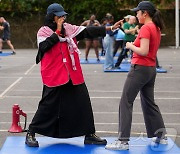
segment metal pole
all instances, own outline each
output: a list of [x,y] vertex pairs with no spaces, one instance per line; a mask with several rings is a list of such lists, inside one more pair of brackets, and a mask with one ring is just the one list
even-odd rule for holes
[[175,33],[176,37],[176,48],[179,48],[179,0],[176,0],[176,7],[175,5],[176,9],[176,20],[175,18],[176,26],[176,31],[175,29],[176,35]]

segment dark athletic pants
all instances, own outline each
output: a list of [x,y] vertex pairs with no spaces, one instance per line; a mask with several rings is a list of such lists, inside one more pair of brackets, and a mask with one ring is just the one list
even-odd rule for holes
[[116,63],[115,66],[116,67],[121,66],[119,65],[123,62],[121,61],[126,57],[129,50],[129,49],[124,48],[126,47],[126,43],[129,42],[124,40],[123,42],[122,49],[119,55]]
[[148,137],[155,137],[155,136],[159,137],[163,136],[167,133],[166,132],[163,120],[158,106],[155,104],[154,99],[154,86],[156,75],[156,67],[149,67],[137,65],[132,65],[131,68],[130,72],[128,74],[123,90],[122,96],[120,101],[119,110],[119,139],[121,140],[128,141],[130,136],[131,127],[132,119],[133,103],[138,93],[139,92],[140,92],[141,104],[142,109]]
[[115,56],[117,52],[119,47],[123,48],[122,47],[123,43],[123,40],[116,40],[114,45],[113,58]]

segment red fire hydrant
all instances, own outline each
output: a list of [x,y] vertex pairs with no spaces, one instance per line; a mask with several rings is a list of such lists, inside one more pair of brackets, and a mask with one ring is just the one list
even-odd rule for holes
[[19,133],[23,131],[22,127],[21,129],[20,120],[20,115],[24,116],[25,117],[25,121],[24,130],[25,130],[27,118],[27,114],[23,112],[20,108],[18,104],[14,104],[12,108],[12,124],[9,130],[7,131],[10,132],[15,133]]

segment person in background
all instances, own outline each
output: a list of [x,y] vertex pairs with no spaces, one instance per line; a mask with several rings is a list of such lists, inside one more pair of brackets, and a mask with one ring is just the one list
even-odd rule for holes
[[[106,36],[104,37],[104,41],[105,57],[104,67],[106,70],[110,70],[114,68],[113,53],[114,37],[114,32],[111,30],[110,30],[106,32]],[[106,16],[106,20],[107,20],[106,26],[112,26],[114,21],[114,18],[111,14],[110,16]]]
[[129,50],[130,49],[125,48],[126,43],[129,42],[133,42],[135,39],[135,34],[137,33],[138,29],[138,24],[137,26],[135,25],[136,19],[136,17],[134,16],[130,16],[128,22],[124,23],[123,26],[123,27],[125,34],[122,47],[121,53],[120,53],[116,63],[115,66],[115,68],[120,69],[120,65],[123,59],[126,57]]
[[127,22],[128,22],[130,17],[132,16],[130,15],[126,15],[124,18],[126,23]]
[[157,56],[156,59],[156,67],[157,69],[161,69],[163,67],[159,65],[159,62]]
[[12,54],[16,54],[14,47],[11,42],[10,39],[10,24],[6,21],[4,17],[0,17],[0,24],[2,24],[2,26],[0,26],[0,30],[3,31],[2,36],[0,39],[0,53],[2,53],[3,42],[6,42],[8,46],[9,46],[12,51]]
[[102,37],[106,35],[106,30],[115,29],[120,26],[120,21],[115,23],[112,27],[108,26],[88,26],[90,27],[72,25],[65,22],[67,14],[64,9],[59,3],[54,3],[48,6],[44,24],[38,31],[37,36],[38,48],[38,52],[36,58],[36,64],[41,63],[41,74],[43,85],[42,99],[40,100],[38,108],[30,124],[26,135],[25,144],[31,147],[38,147],[39,144],[35,137],[35,133],[50,137],[57,138],[69,138],[81,136],[85,136],[84,140],[84,144],[93,144],[104,145],[108,142],[104,139],[102,139],[95,134],[95,129],[93,113],[91,105],[91,101],[89,95],[88,90],[85,83],[82,71],[80,64],[79,55],[79,50],[77,46],[77,41],[87,38],[97,37],[101,36]]
[[[101,52],[101,56],[104,56],[105,55],[105,51],[103,43],[104,41],[104,37],[99,37],[99,41],[102,49]],[[107,22],[106,17],[102,19],[101,22],[101,26],[105,26]]]
[[162,18],[160,11],[156,9],[152,2],[145,1],[140,2],[136,8],[132,9],[132,11],[135,11],[140,24],[143,24],[139,32],[137,37],[134,42],[126,42],[126,48],[133,50],[133,55],[131,63],[131,68],[127,76],[124,86],[120,102],[119,109],[119,121],[118,140],[111,144],[107,144],[105,147],[106,149],[117,150],[129,150],[129,144],[128,142],[130,138],[131,126],[132,121],[133,105],[135,99],[140,91],[140,97],[143,114],[147,132],[147,137],[152,139],[153,142],[160,144],[169,144],[166,135],[166,131],[163,119],[161,113],[157,104],[155,104],[154,95],[154,87],[156,76],[156,58],[158,49],[160,44],[161,36],[161,31],[164,26]]
[[114,45],[113,56],[113,58],[116,54],[120,46],[122,50],[122,47],[125,34],[123,29],[119,29],[117,33],[117,34],[114,35],[115,39],[114,41],[115,41]]
[[121,26],[122,24],[121,29],[119,29],[117,34],[113,35],[115,36],[115,42],[114,46],[113,57],[115,56],[117,52],[119,47],[121,47],[121,51],[122,50],[124,37],[125,33],[124,32],[123,26],[124,24],[125,23],[129,21],[129,19],[131,16],[132,15],[127,15],[123,18],[126,19],[123,21],[125,22],[121,24]]
[[[86,45],[85,54],[85,59],[88,63],[88,59],[89,51],[91,47],[92,46],[93,46],[95,51],[96,57],[98,62],[100,61],[99,56],[98,45],[99,47],[99,38],[95,38],[93,37],[91,38],[86,38],[85,41]],[[82,26],[90,27],[91,26],[100,26],[100,24],[98,20],[96,20],[96,16],[94,14],[92,15],[91,15],[89,20],[84,21],[81,25]]]

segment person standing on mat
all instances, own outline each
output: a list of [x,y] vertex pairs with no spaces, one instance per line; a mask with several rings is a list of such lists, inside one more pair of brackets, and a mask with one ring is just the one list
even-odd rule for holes
[[[110,70],[114,69],[113,53],[114,37],[114,33],[115,35],[118,31],[119,30],[112,31],[114,30],[109,30],[106,32],[106,36],[104,38],[104,43],[103,41],[105,52],[105,56],[104,69],[106,70]],[[108,15],[107,17],[106,15],[106,19],[107,21],[106,26],[112,26],[114,21],[114,17],[112,15]],[[122,21],[121,19],[121,23],[122,25]]]
[[[99,37],[99,40],[100,44],[102,51],[101,49],[101,54],[99,55],[104,56],[105,56],[105,52],[103,43],[104,41],[104,37]],[[101,26],[105,26],[107,22],[106,18],[103,18],[101,21]]]
[[156,75],[156,57],[158,49],[160,44],[161,36],[161,31],[164,26],[160,12],[155,7],[151,2],[147,1],[143,1],[138,4],[139,5],[135,8],[131,10],[137,12],[137,17],[140,24],[143,24],[134,43],[128,42],[126,44],[126,48],[133,50],[133,55],[131,63],[131,68],[127,76],[124,86],[120,102],[119,109],[119,127],[118,134],[119,132],[118,140],[111,144],[107,144],[105,147],[106,149],[119,150],[128,150],[129,146],[128,142],[130,137],[131,125],[132,121],[133,103],[135,99],[140,91],[140,95],[141,105],[142,109],[147,132],[147,137],[152,138],[152,141],[157,143],[164,144],[168,143],[166,135],[166,131],[162,116],[160,112],[159,107],[155,104],[154,95],[154,87]]
[[138,28],[139,27],[135,25],[136,17],[134,16],[130,16],[128,22],[124,23],[123,26],[124,32],[125,34],[123,42],[122,49],[119,55],[116,63],[115,64],[115,68],[120,69],[120,65],[123,59],[126,57],[129,50],[130,49],[125,48],[126,43],[129,42],[133,42],[135,39],[135,35],[137,32]]
[[[86,45],[85,54],[85,61],[89,62],[88,61],[88,59],[89,51],[92,45],[94,48],[97,60],[98,63],[100,61],[99,56],[98,45],[99,47],[99,38],[91,37],[93,38],[86,38],[85,41]],[[89,26],[87,27],[92,26],[100,26],[100,24],[98,20],[96,20],[96,17],[93,13],[93,15],[91,15],[89,20],[84,21],[81,25],[82,26]]]
[[14,47],[11,42],[10,39],[10,24],[6,21],[4,17],[0,17],[0,24],[2,24],[2,26],[0,26],[0,30],[2,30],[3,31],[2,36],[0,39],[0,53],[2,53],[3,42],[6,42],[9,47],[11,48],[12,52],[12,54],[16,54]]
[[112,27],[99,26],[92,27],[88,27],[72,25],[65,22],[67,14],[64,9],[59,3],[54,3],[48,6],[44,25],[39,30],[37,34],[38,50],[36,58],[36,63],[41,62],[41,74],[43,85],[42,99],[40,100],[38,108],[29,126],[28,131],[26,135],[25,144],[31,147],[38,147],[39,144],[35,137],[35,133],[37,133],[46,136],[57,138],[69,138],[81,136],[85,135],[84,144],[101,144],[105,145],[107,142],[106,140],[96,136],[95,132],[94,119],[89,94],[85,83],[80,64],[79,57],[79,50],[77,46],[77,41],[85,38],[94,37],[105,36],[106,30],[119,28],[120,22],[115,23]]

